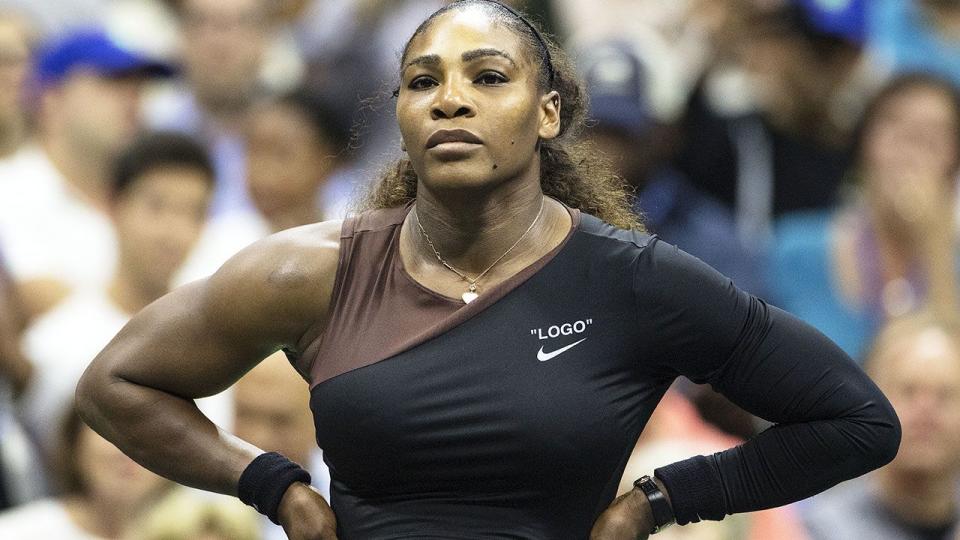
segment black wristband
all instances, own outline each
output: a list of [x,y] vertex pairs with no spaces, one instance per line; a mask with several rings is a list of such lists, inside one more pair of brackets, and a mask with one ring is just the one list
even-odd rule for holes
[[645,495],[649,503],[653,516],[654,524],[648,534],[654,534],[675,523],[675,518],[674,513],[667,499],[654,480],[649,476],[645,475],[635,481],[634,486],[642,491]]
[[277,513],[282,498],[288,487],[295,482],[310,483],[311,479],[309,472],[277,452],[269,452],[260,455],[251,462],[244,470],[240,477],[238,487],[238,497],[244,503],[252,507],[269,518],[272,522],[279,525]]

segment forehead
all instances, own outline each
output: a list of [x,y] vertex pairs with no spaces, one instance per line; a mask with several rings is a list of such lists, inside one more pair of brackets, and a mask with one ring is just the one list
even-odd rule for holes
[[883,361],[876,375],[904,384],[927,384],[931,386],[939,386],[960,387],[960,351],[957,347],[957,343],[941,330],[936,328],[928,328],[913,336],[904,336],[901,342],[894,345],[884,354]]
[[926,119],[926,116],[937,117],[947,116],[946,120],[951,120],[950,116],[954,113],[951,98],[943,89],[929,86],[916,86],[904,90],[897,94],[890,97],[886,102],[881,105],[881,113],[892,114],[900,114],[908,116],[916,116]]
[[444,59],[458,57],[465,51],[488,48],[494,48],[506,52],[519,61],[524,57],[520,50],[522,46],[520,39],[512,29],[504,23],[502,18],[488,9],[477,6],[469,6],[464,8],[451,10],[435,18],[424,31],[412,40],[406,57],[407,61],[422,55],[437,55]]

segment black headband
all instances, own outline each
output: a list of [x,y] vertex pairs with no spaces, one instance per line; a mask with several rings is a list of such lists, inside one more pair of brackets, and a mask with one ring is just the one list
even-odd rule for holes
[[555,72],[549,48],[546,43],[541,34],[532,23],[511,7],[497,0],[480,0],[494,4],[506,11],[527,26],[536,38],[542,49],[548,72],[548,90],[552,90],[555,78]]

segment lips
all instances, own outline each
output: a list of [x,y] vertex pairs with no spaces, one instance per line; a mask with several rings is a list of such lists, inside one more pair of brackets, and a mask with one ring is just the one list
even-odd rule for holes
[[431,135],[427,141],[426,148],[430,149],[444,143],[459,143],[482,144],[481,139],[469,131],[461,129],[453,130],[438,130]]

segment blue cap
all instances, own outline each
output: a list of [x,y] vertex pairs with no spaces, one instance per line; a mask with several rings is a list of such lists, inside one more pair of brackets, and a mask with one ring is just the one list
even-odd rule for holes
[[101,30],[89,29],[73,32],[43,45],[37,55],[36,66],[37,81],[42,87],[60,83],[77,68],[86,68],[104,76],[119,76],[131,73],[143,73],[149,75],[165,77],[175,73],[172,67],[159,61],[151,59],[120,47]]
[[654,121],[649,108],[646,71],[638,56],[629,44],[621,41],[608,41],[589,47],[584,55],[583,72],[590,99],[590,118],[595,121],[599,127],[618,129],[637,136],[645,134]]
[[862,44],[865,38],[867,21],[866,0],[793,0],[801,8],[808,23],[812,28],[824,34],[835,36],[854,43]]

